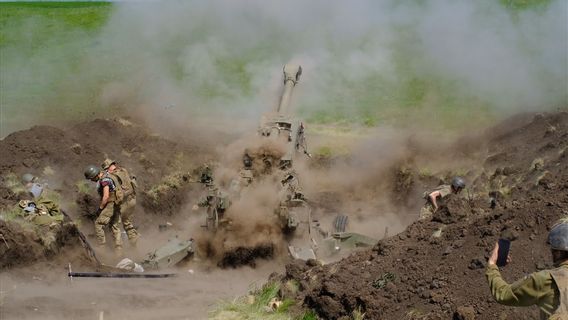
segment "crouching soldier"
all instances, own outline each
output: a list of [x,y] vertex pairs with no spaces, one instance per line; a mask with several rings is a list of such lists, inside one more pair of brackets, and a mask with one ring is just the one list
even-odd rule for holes
[[451,185],[441,185],[437,187],[433,190],[429,192],[424,192],[424,197],[426,201],[420,212],[420,220],[431,218],[434,213],[439,209],[438,201],[445,198],[451,194],[459,194],[465,187],[465,182],[463,178],[459,177],[454,177],[452,181]]
[[85,178],[97,183],[97,191],[101,198],[96,214],[97,217],[95,221],[95,232],[99,246],[104,246],[106,242],[104,227],[110,224],[111,233],[114,239],[114,244],[115,252],[120,253],[122,246],[121,234],[119,226],[120,220],[120,214],[119,210],[120,202],[118,198],[120,195],[120,187],[110,174],[93,165],[88,165],[84,172]]
[[118,184],[119,184],[123,194],[123,199],[119,206],[120,216],[122,221],[122,225],[132,246],[135,246],[139,237],[139,234],[135,228],[133,222],[134,211],[136,204],[136,191],[137,187],[136,178],[130,175],[126,169],[117,165],[115,161],[107,159],[101,165],[102,169],[106,171],[107,174],[111,175]]

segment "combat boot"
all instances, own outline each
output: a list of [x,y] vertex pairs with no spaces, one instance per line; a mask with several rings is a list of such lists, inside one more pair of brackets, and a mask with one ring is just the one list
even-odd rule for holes
[[139,235],[137,232],[133,232],[129,237],[129,242],[131,247],[135,247],[137,246],[137,242],[140,236]]
[[117,258],[122,257],[123,253],[123,249],[121,245],[119,246],[115,246],[114,249],[114,253]]

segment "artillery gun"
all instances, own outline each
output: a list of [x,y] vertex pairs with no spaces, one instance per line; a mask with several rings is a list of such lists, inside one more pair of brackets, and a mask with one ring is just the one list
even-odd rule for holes
[[[304,124],[290,114],[289,109],[293,90],[298,83],[302,72],[301,65],[286,64],[283,69],[283,80],[284,88],[277,108],[272,112],[262,116],[257,134],[266,142],[285,147],[278,156],[259,154],[250,149],[245,150],[239,179],[234,179],[230,184],[228,193],[221,191],[214,182],[212,169],[208,166],[204,167],[200,180],[207,188],[207,195],[195,206],[207,208],[206,222],[204,226],[214,237],[218,229],[230,230],[230,204],[238,197],[247,197],[242,189],[252,184],[256,174],[269,172],[273,170],[259,170],[253,166],[259,162],[270,168],[279,168],[274,174],[281,175],[278,205],[273,210],[280,223],[280,227],[285,236],[290,254],[293,258],[302,260],[315,259],[326,261],[330,258],[359,247],[368,247],[376,244],[377,240],[355,233],[346,232],[347,217],[342,215],[337,217],[332,232],[325,231],[312,214],[312,207],[303,192],[297,172],[292,168],[298,152],[310,156],[307,150]],[[147,268],[158,268],[175,264],[194,252],[193,242],[172,239],[163,247],[147,255],[142,264]],[[255,161],[255,157],[261,157],[261,161]]]
[[[284,81],[284,89],[278,105],[275,111],[271,113],[263,115],[261,119],[258,131],[259,135],[275,141],[285,146],[284,153],[279,159],[278,168],[283,169],[291,168],[296,153],[301,152],[309,156],[307,149],[303,122],[291,116],[289,112],[289,108],[293,90],[299,80],[302,73],[302,69],[300,65],[286,64],[283,69]],[[267,158],[264,162],[269,161]]]

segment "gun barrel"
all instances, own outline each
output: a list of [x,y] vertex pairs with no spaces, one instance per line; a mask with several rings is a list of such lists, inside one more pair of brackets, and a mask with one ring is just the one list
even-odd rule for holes
[[281,97],[280,102],[276,111],[281,114],[286,113],[289,105],[293,89],[298,81],[302,72],[302,69],[300,65],[286,64],[283,69],[284,77],[284,90]]

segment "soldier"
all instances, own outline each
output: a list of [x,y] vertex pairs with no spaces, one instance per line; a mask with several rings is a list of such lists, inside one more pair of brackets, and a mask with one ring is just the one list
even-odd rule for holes
[[115,177],[115,180],[119,183],[123,193],[123,199],[119,206],[120,218],[121,218],[123,227],[132,246],[136,245],[139,235],[133,224],[133,216],[136,203],[136,192],[137,186],[135,177],[130,175],[126,169],[117,165],[115,161],[107,159],[101,164],[101,168],[111,175]]
[[221,224],[230,224],[230,221],[224,217],[226,211],[230,205],[230,201],[224,193],[220,191],[215,185],[209,183],[208,187],[208,193],[206,197],[201,198],[197,205],[193,207],[195,210],[199,207],[207,207],[206,227],[213,231],[217,229]]
[[115,251],[119,254],[122,249],[122,243],[119,225],[120,217],[119,209],[120,203],[120,187],[110,174],[93,165],[88,165],[84,172],[85,178],[94,182],[97,182],[97,190],[101,198],[99,206],[96,213],[97,217],[95,221],[95,232],[99,246],[104,246],[106,242],[104,228],[109,223],[114,240]]
[[486,277],[488,281],[492,295],[498,303],[510,306],[527,306],[536,305],[540,308],[541,314],[541,319],[562,320],[568,319],[568,219],[565,218],[555,225],[550,231],[548,237],[548,243],[551,248],[552,257],[555,269],[545,270],[533,273],[522,278],[511,284],[504,281],[496,264],[498,256],[499,246],[497,242],[488,261],[488,265],[486,271]]
[[433,191],[424,193],[424,197],[426,201],[420,212],[420,219],[426,219],[431,217],[438,209],[438,205],[437,200],[442,199],[446,197],[451,194],[459,194],[465,187],[465,182],[463,178],[459,177],[454,177],[452,181],[451,185],[441,185],[435,188]]
[[[44,214],[48,213],[50,216],[54,217],[59,221],[63,221],[63,216],[57,200],[58,199],[58,195],[47,190],[47,183],[39,183],[39,178],[29,173],[27,173],[22,176],[22,182],[29,193],[27,194],[33,198],[33,200],[21,200],[28,203],[37,210],[27,210],[27,212],[35,211]],[[24,208],[30,208],[27,204]],[[21,207],[22,202],[20,202]]]
[[47,184],[39,182],[39,178],[30,173],[26,173],[21,177],[22,183],[28,192],[19,203],[19,207],[22,211],[23,218],[34,225],[34,230],[44,246],[48,251],[56,252],[56,235],[61,228],[64,218],[60,208],[56,200],[58,198],[55,194],[46,191]]
[[38,198],[42,195],[44,187],[43,185],[39,183],[39,178],[29,173],[26,173],[22,175],[22,183],[28,192],[32,193],[31,194],[34,198]]
[[202,168],[201,175],[200,173],[200,178],[199,182],[205,184],[212,184],[213,182],[213,173],[211,167],[206,163],[205,163]]
[[33,224],[34,226],[34,230],[44,247],[49,251],[53,252],[57,251],[56,236],[61,229],[64,217],[59,208],[54,202],[40,199],[38,200],[19,200],[19,206],[22,210],[23,219]]

